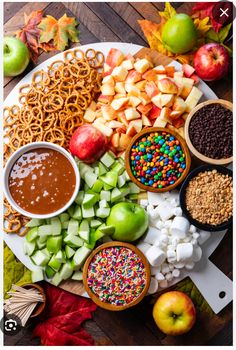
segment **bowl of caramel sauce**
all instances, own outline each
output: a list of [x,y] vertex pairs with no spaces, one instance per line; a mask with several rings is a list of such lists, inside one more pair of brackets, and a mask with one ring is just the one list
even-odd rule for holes
[[8,201],[14,209],[23,215],[32,218],[40,218],[44,219],[56,216],[63,212],[74,202],[80,187],[80,174],[76,163],[71,154],[61,147],[55,144],[48,142],[33,142],[22,147],[12,154],[5,166],[3,178],[4,184],[4,193]]

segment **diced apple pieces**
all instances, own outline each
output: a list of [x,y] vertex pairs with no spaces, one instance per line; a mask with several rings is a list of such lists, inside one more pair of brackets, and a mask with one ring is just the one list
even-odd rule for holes
[[134,85],[141,91],[144,91],[145,90],[145,86],[147,82],[145,81],[147,80],[142,80],[138,82]]
[[128,96],[134,96],[138,97],[140,94],[140,90],[133,84],[129,83],[125,83],[125,89],[128,94]]
[[141,114],[146,115],[149,113],[152,108],[153,104],[151,103],[150,103],[146,105],[140,104],[138,105],[137,109]]
[[107,84],[103,84],[101,87],[101,91],[103,95],[109,95],[107,96],[115,95],[114,85],[113,87],[112,85],[105,83]]
[[132,138],[133,137],[131,137],[127,134],[120,134],[119,147],[120,148],[123,150],[125,150],[129,145]]
[[153,105],[152,108],[149,113],[149,117],[151,120],[155,119],[160,116],[161,110],[161,108],[160,108],[155,105]]
[[152,102],[158,107],[161,108],[165,106],[170,107],[172,106],[174,99],[174,95],[172,94],[158,94],[152,98]]
[[112,75],[107,75],[109,76],[105,76],[102,81],[102,84],[108,84],[114,86],[115,84],[115,83],[114,79]]
[[87,108],[87,110],[85,112],[84,117],[83,117],[86,122],[92,123],[96,117],[96,115],[95,111],[91,110],[93,109]]
[[178,111],[172,111],[169,116],[169,117],[172,121],[172,119],[177,119],[181,116],[182,112]]
[[125,56],[124,55],[120,50],[113,48],[111,48],[107,56],[106,60],[106,64],[107,64],[111,67],[119,66],[122,62],[123,61]]
[[152,126],[152,124],[147,116],[143,114],[142,117],[142,122],[143,126]]
[[116,118],[116,112],[112,107],[111,105],[105,105],[101,107],[102,115],[102,117],[106,120],[112,120]]
[[189,78],[194,74],[195,70],[193,67],[188,64],[183,64],[182,69],[184,73],[184,75],[188,78]]
[[94,123],[93,125],[99,130],[106,136],[109,137],[113,134],[113,130],[107,126],[103,124],[99,123]]
[[163,107],[165,108],[162,108],[160,115],[156,120],[154,124],[152,125],[155,127],[165,127],[168,122],[168,118],[170,113],[170,109],[167,107]]
[[108,104],[111,103],[112,99],[113,99],[113,95],[106,95],[100,94],[98,98],[98,102],[100,102],[104,104]]
[[150,68],[151,64],[148,60],[144,58],[144,59],[137,60],[134,64],[134,69],[135,67],[136,71],[142,74],[148,69]]
[[147,71],[142,75],[143,80],[144,79],[150,81],[156,82],[158,80],[157,73],[152,69],[151,69]]
[[124,82],[117,82],[115,86],[115,92],[123,94],[126,94],[125,86]]
[[189,112],[195,107],[202,96],[202,92],[196,87],[194,86],[191,91],[186,100],[185,101],[185,102],[187,106],[186,111]]
[[138,111],[134,108],[129,108],[125,110],[125,116],[127,120],[132,120],[140,118],[140,115]]
[[127,76],[126,79],[126,83],[130,83],[129,84],[138,82],[138,81],[142,80],[142,76],[141,73],[133,69],[129,71]]
[[111,143],[114,148],[118,148],[119,147],[119,143],[120,135],[119,133],[114,133],[111,138]]
[[151,98],[145,93],[147,92],[141,92],[139,96],[140,99],[143,105],[145,105],[145,106],[151,102]]
[[173,111],[178,111],[182,113],[180,114],[184,113],[187,107],[187,106],[184,100],[180,97],[176,97],[175,99],[172,107]]
[[108,123],[108,127],[109,127],[113,129],[119,128],[123,127],[123,123],[120,122],[116,120],[113,120]]
[[133,107],[137,107],[141,102],[141,101],[138,97],[134,96],[130,96],[129,99],[129,104]]
[[120,109],[127,103],[129,99],[126,97],[124,98],[114,99],[111,104],[111,106],[115,111],[116,109],[116,111]]
[[159,89],[158,89],[156,84],[152,81],[148,81],[145,86],[145,90],[148,96],[151,98],[155,96],[159,93]]
[[156,74],[165,74],[166,72],[165,67],[163,65],[159,65],[155,67],[152,69],[156,71]]
[[126,133],[128,135],[132,137],[137,134],[136,128],[130,123],[128,126]]
[[121,82],[125,81],[126,78],[128,74],[128,70],[122,66],[118,66],[113,69],[112,75],[116,81],[121,81]]
[[123,61],[122,64],[122,65],[125,69],[129,70],[133,69],[134,65],[133,67],[133,60],[131,59],[127,59]]
[[162,93],[177,94],[178,92],[178,88],[176,84],[168,78],[165,78],[158,81],[158,88]]
[[132,125],[135,129],[137,133],[141,131],[142,129],[142,120],[140,119],[136,119],[138,120],[132,120],[129,125],[131,125],[132,128]]

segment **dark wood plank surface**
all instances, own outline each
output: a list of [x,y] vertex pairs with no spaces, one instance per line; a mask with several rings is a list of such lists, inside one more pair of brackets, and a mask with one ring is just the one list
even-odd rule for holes
[[[24,13],[29,14],[32,10],[43,9],[45,14],[50,14],[58,18],[66,13],[70,16],[76,17],[80,24],[80,44],[109,41],[130,42],[148,47],[147,42],[137,22],[138,18],[159,22],[158,10],[163,10],[164,2],[156,2],[150,3],[146,2],[130,3],[124,2],[100,3],[90,2],[86,3],[78,2],[51,2],[36,3],[19,2],[15,3],[7,2],[4,5],[4,35],[11,35],[23,25]],[[97,345],[232,345],[232,303],[227,306],[221,313],[208,318],[200,314],[197,323],[190,333],[181,337],[168,337],[158,330],[152,318],[153,297],[148,296],[140,304],[133,308],[122,312],[116,313],[98,309],[94,314],[93,320],[87,321],[84,326],[94,338]],[[230,230],[225,236],[220,245],[212,255],[211,260],[227,275],[232,279],[232,231]],[[40,345],[39,339],[31,339],[33,323],[21,333],[14,337],[5,337],[5,345]],[[219,97],[232,101],[232,73],[219,82],[208,84]],[[4,78],[4,93],[6,97],[13,88],[34,65],[30,64],[26,72],[17,78]],[[171,3],[179,12],[189,12],[193,3],[178,3]],[[43,53],[39,56],[38,64],[56,54],[54,52],[49,54]]]

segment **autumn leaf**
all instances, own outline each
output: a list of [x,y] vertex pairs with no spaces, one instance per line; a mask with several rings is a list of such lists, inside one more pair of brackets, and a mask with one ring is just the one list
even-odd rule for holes
[[213,9],[216,4],[219,4],[216,2],[198,2],[192,9],[192,17],[197,17],[201,19],[208,17],[211,19],[211,23],[213,28],[215,32],[218,32],[219,30],[222,26],[223,25],[219,23],[214,20],[213,15]]
[[58,50],[63,51],[68,45],[68,41],[70,40],[73,42],[79,42],[78,35],[79,37],[79,30],[75,29],[78,24],[75,18],[70,18],[65,14],[58,20],[51,16],[46,16],[37,27],[41,29],[40,38],[40,43],[48,43],[52,40],[55,46]]
[[43,16],[43,11],[39,10],[40,11],[33,11],[28,17],[25,13],[24,16],[25,24],[20,30],[16,32],[16,37],[18,38],[26,44],[29,50],[30,56],[33,62],[36,63],[40,52],[40,48],[47,52],[50,51],[55,50],[55,47],[50,43],[44,44],[40,44],[39,41],[40,34],[40,30],[38,26],[42,20]]
[[204,37],[206,33],[210,30],[211,26],[210,22],[209,24],[210,19],[209,17],[205,17],[204,19],[195,18],[194,21],[195,26],[198,32],[198,36],[200,37]]
[[176,10],[173,8],[169,2],[167,2],[165,3],[165,7],[164,11],[159,11],[159,15],[166,20],[166,21],[172,17],[176,14]]

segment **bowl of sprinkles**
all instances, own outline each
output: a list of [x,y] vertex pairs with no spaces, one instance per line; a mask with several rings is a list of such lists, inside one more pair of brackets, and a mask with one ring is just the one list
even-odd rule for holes
[[183,138],[175,132],[165,128],[157,128],[146,128],[135,136],[132,140],[126,151],[125,162],[127,171],[131,179],[134,183],[145,191],[158,192],[164,192],[169,191],[177,187],[184,179],[187,175],[189,171],[191,163],[191,159],[188,148]]
[[140,250],[131,244],[117,241],[118,242],[108,242],[97,247],[88,258],[83,269],[83,281],[85,289],[93,301],[102,308],[114,311],[120,311],[126,309],[139,303],[147,293],[150,283],[150,269],[149,264],[146,258]]

